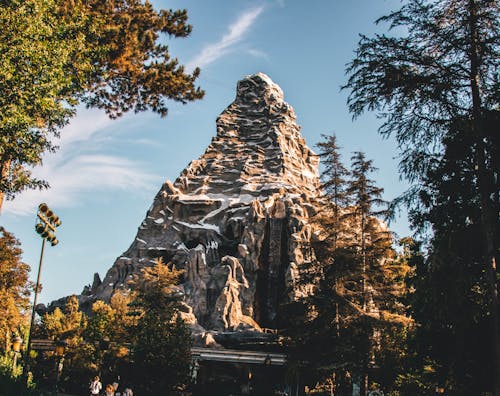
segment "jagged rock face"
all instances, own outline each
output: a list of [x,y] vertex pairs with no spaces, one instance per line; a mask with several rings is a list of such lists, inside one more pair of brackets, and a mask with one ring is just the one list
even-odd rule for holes
[[208,330],[228,331],[279,327],[279,303],[301,292],[294,283],[303,262],[314,260],[314,254],[310,246],[312,230],[308,220],[315,212],[314,200],[319,193],[318,158],[307,146],[301,135],[293,109],[284,100],[282,90],[264,74],[258,73],[238,82],[236,100],[217,118],[217,133],[203,155],[190,163],[174,183],[166,181],[157,195],[131,246],[114,264],[100,285],[96,280],[92,288],[92,297],[108,300],[116,289],[127,287],[128,280],[143,267],[155,264],[153,259],[160,257],[186,271],[181,287],[185,295],[186,310],[183,315],[190,323]]

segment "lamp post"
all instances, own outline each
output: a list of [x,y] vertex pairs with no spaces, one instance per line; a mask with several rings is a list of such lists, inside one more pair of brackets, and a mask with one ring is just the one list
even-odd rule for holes
[[20,352],[23,341],[21,337],[17,336],[12,339],[12,349],[14,353],[13,364],[13,372],[16,368],[18,355]]
[[50,209],[46,203],[43,203],[38,206],[37,217],[37,223],[35,227],[36,232],[42,237],[42,245],[39,263],[38,271],[31,317],[28,342],[27,344],[26,361],[24,368],[24,373],[27,379],[30,368],[30,358],[32,334],[37,302],[38,293],[40,285],[40,277],[46,240],[48,240],[52,246],[58,245],[58,241],[55,234],[56,228],[61,225],[61,221],[57,215]]

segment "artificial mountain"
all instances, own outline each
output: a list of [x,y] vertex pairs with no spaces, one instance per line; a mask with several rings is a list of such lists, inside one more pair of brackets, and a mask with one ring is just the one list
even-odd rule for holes
[[80,298],[87,303],[100,299],[107,301],[118,290],[129,288],[128,281],[145,266],[151,266],[158,257],[186,272],[179,288],[184,296],[184,309],[183,316],[197,334],[216,334],[242,332],[262,333],[265,328],[277,329],[280,325],[280,305],[303,292],[296,282],[302,264],[315,260],[311,243],[313,228],[309,219],[316,213],[315,202],[320,193],[320,183],[318,175],[318,158],[307,145],[300,132],[293,109],[284,99],[282,90],[265,74],[260,73],[246,77],[237,83],[236,99],[221,113],[216,122],[217,132],[203,155],[189,164],[174,183],[166,181],[156,196],[130,247],[118,258],[102,280],[96,274],[93,284],[85,288]]

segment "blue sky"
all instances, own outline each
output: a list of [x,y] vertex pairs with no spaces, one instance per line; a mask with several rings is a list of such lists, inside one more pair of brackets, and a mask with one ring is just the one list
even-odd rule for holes
[[[340,86],[345,83],[344,66],[352,59],[360,33],[369,35],[383,31],[385,27],[373,25],[374,20],[401,5],[398,0],[280,0],[255,1],[155,0],[156,8],[186,8],[194,31],[189,38],[168,40],[170,52],[189,68],[200,65],[202,72],[199,83],[207,93],[203,100],[185,105],[171,104],[167,118],[162,118],[152,113],[130,114],[112,122],[100,111],[81,109],[70,125],[62,131],[58,153],[44,156],[44,166],[34,170],[37,175],[49,181],[51,189],[42,192],[29,191],[6,203],[0,222],[21,241],[24,252],[23,258],[32,268],[32,278],[36,277],[41,240],[34,230],[36,207],[44,201],[62,218],[62,225],[58,230],[59,246],[46,248],[42,274],[43,290],[39,300],[46,303],[63,296],[81,292],[83,286],[90,283],[96,271],[103,277],[118,256],[128,248],[155,195],[165,180],[174,180],[188,163],[202,154],[215,132],[215,121],[220,112],[234,100],[236,81],[249,74],[264,72],[283,89],[286,101],[294,107],[304,137],[311,148],[320,140],[320,134],[335,132],[343,149],[344,161],[348,163],[352,151],[363,150],[379,169],[374,176],[385,192],[385,199],[392,199],[406,189],[397,172],[396,146],[392,140],[384,140],[376,133],[380,121],[372,114],[366,114],[353,122],[346,105],[347,92],[340,92]],[[391,227],[402,236],[410,233],[404,217]]]

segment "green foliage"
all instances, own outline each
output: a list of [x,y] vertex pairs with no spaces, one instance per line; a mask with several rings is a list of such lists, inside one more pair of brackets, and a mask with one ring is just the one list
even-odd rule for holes
[[[86,377],[90,375],[93,361],[91,358],[92,354],[92,345],[88,345],[84,340],[83,333],[87,325],[87,318],[85,314],[79,310],[78,298],[74,295],[69,297],[63,309],[56,307],[53,312],[43,315],[41,322],[35,333],[35,338],[49,339],[58,342],[66,342],[66,350],[63,363],[64,367],[60,381],[60,388],[69,391],[80,391],[79,387],[75,386],[75,382],[71,377],[76,373],[80,378],[79,382],[81,382],[81,376]],[[33,366],[33,374],[37,383],[41,389],[51,389],[54,384],[56,374],[54,368],[58,358],[53,351],[39,351],[35,359]]]
[[[133,338],[132,320],[127,315],[127,305],[130,300],[129,294],[116,293],[111,299],[109,304],[99,300],[92,305],[92,313],[89,317],[79,310],[79,305],[76,296],[70,296],[63,310],[55,307],[54,311],[43,316],[40,327],[37,331],[37,336],[57,340],[65,340],[67,345],[59,388],[69,393],[82,394],[88,391],[87,380],[98,374],[106,381],[113,382],[120,375],[129,377],[128,373],[133,365],[130,359],[130,348]],[[41,352],[37,357],[34,369],[35,377],[41,388],[49,389],[53,384],[55,374],[53,370],[56,358],[53,352]]]
[[[493,109],[498,105],[499,87],[496,73],[499,65],[498,28],[498,1],[440,0],[428,1],[410,0],[399,10],[379,19],[377,23],[388,23],[391,30],[396,31],[394,36],[377,35],[373,38],[362,36],[354,59],[347,68],[349,79],[344,88],[350,90],[348,103],[351,112],[356,116],[367,110],[376,110],[386,120],[379,131],[385,135],[394,135],[401,149],[401,171],[411,181],[418,181],[433,158],[433,154],[439,154],[441,150],[441,138],[448,133],[449,127],[457,118],[470,117],[473,99],[471,89],[471,21],[469,8],[471,4],[478,9],[476,22],[478,46],[480,50],[480,72],[477,77],[480,83],[483,107]],[[407,32],[404,36],[395,35],[401,31]]]
[[167,115],[166,99],[178,101],[182,103],[202,98],[204,93],[193,85],[200,72],[196,68],[192,74],[188,74],[175,58],[171,58],[162,36],[177,37],[187,37],[193,28],[187,24],[187,10],[155,10],[149,1],[137,0],[119,0],[112,2],[103,2],[99,0],[92,0],[88,3],[88,13],[96,29],[95,34],[86,36],[88,44],[94,51],[95,72],[87,82],[84,100],[90,106],[104,109],[112,118],[116,117],[129,110],[137,112],[149,109],[163,116]]
[[319,150],[319,155],[323,165],[324,169],[321,175],[322,181],[322,189],[328,198],[337,206],[345,206],[349,203],[348,194],[346,191],[346,184],[349,173],[341,161],[340,147],[337,143],[336,135],[321,135],[322,141],[317,144]]
[[[133,362],[131,359],[130,349],[132,344],[135,330],[136,320],[128,315],[129,311],[128,305],[132,300],[131,294],[117,292],[112,297],[109,304],[99,301],[95,302],[92,307],[92,315],[88,320],[88,324],[84,334],[84,338],[87,345],[92,346],[90,353],[92,354],[88,362],[93,362],[89,369],[95,374],[102,374],[103,378],[107,378],[114,381],[120,374],[123,377],[130,377],[129,371],[133,370]],[[106,370],[102,371],[105,366]]]
[[86,318],[83,313],[79,310],[79,303],[76,295],[70,296],[65,305],[64,312],[60,310],[57,306],[52,313],[47,314],[42,317],[42,326],[44,331],[44,335],[49,339],[58,340],[66,339],[67,341],[77,343],[81,336],[82,329],[85,329],[86,325]]
[[82,16],[83,6],[79,3],[64,15],[61,14],[60,6],[57,0],[9,0],[0,4],[0,24],[2,28],[0,35],[0,51],[2,55],[0,63],[0,82],[3,92],[0,102],[1,113],[0,122],[0,200],[3,200],[3,194],[10,198],[25,188],[39,188],[46,187],[46,182],[31,177],[30,167],[41,164],[41,154],[46,151],[52,151],[56,148],[50,140],[50,134],[57,134],[57,129],[64,125],[73,113],[72,105],[76,104],[75,87],[80,86],[92,69],[89,49],[86,44],[84,33],[88,27],[88,18]]
[[151,3],[138,0],[120,0],[111,2],[78,0],[8,0],[0,4],[0,54],[0,83],[3,92],[0,102],[0,204],[5,196],[11,198],[24,189],[48,187],[46,182],[32,177],[30,168],[41,164],[43,153],[56,150],[53,139],[74,114],[77,103],[104,109],[113,119],[130,110],[137,112],[151,110],[163,116],[167,115],[167,99],[183,103],[202,98],[205,93],[194,85],[200,70],[187,74],[175,58],[171,58],[163,37],[186,37],[191,31],[191,26],[187,24],[187,12],[183,10],[155,10]]
[[330,205],[327,205],[326,213],[320,215],[323,226],[336,232],[326,233],[323,237],[329,240],[331,238],[332,248],[336,247],[337,238],[341,237],[341,227],[340,226],[342,218],[341,211],[341,206],[348,206],[350,199],[347,189],[347,178],[350,174],[341,161],[340,146],[337,144],[336,135],[322,135],[322,141],[317,144],[324,169],[321,174],[322,184],[322,189]]
[[26,386],[26,381],[22,375],[22,367],[20,366],[13,371],[12,368],[13,361],[11,357],[7,356],[2,356],[0,359],[0,396],[24,395],[31,396],[39,395],[39,393],[31,382],[29,387]]

